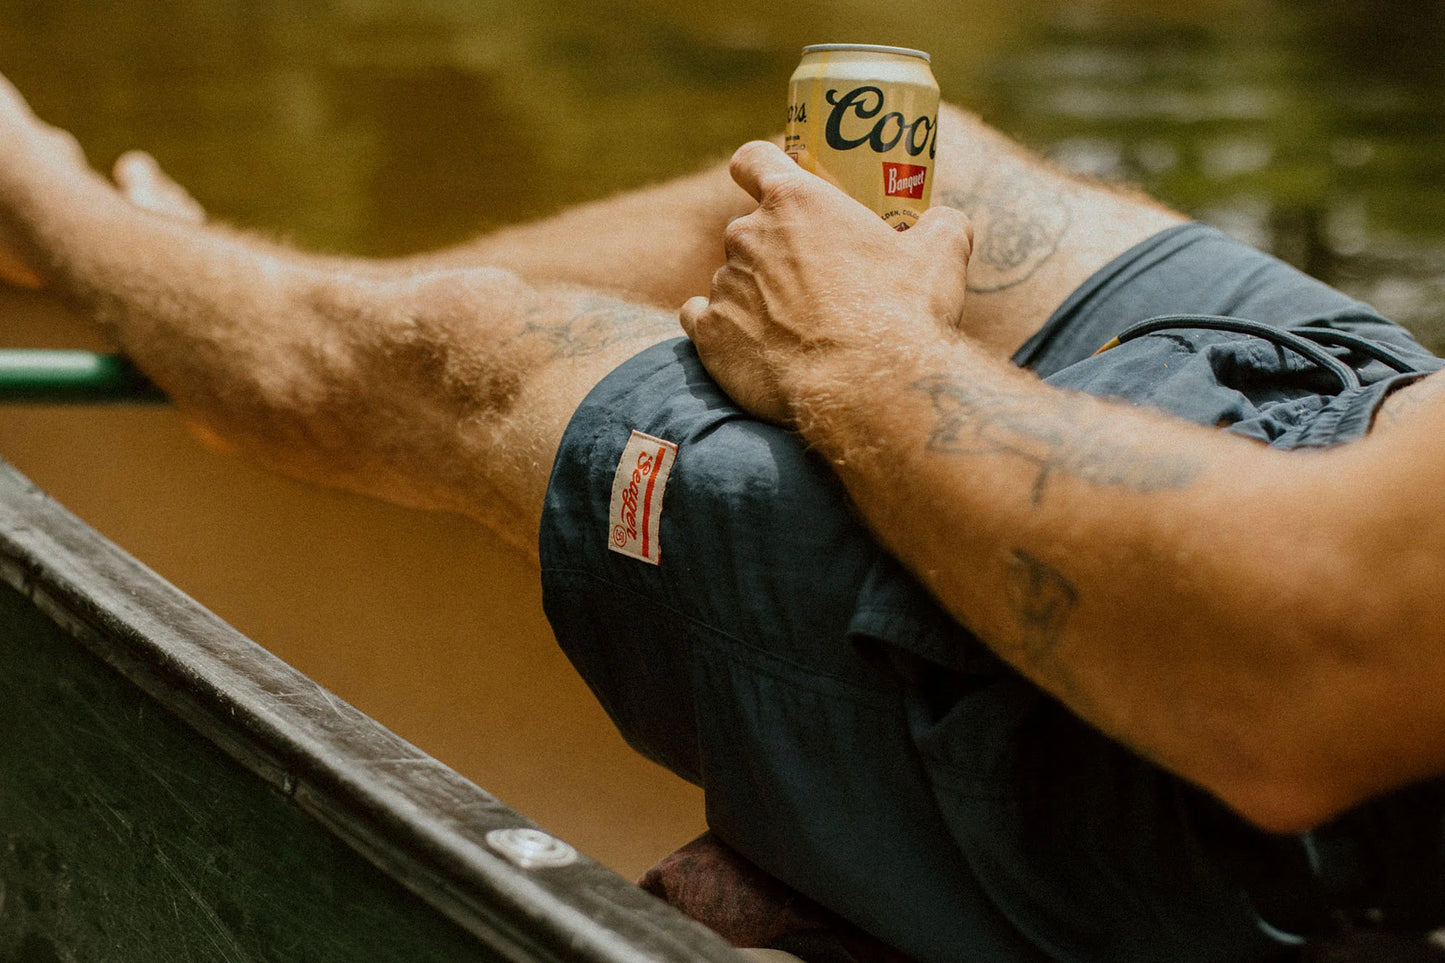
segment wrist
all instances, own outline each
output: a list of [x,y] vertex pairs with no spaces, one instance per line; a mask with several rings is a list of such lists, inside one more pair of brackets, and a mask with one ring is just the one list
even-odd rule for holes
[[791,406],[797,429],[810,445],[838,467],[873,457],[884,457],[888,439],[900,420],[908,420],[909,386],[944,366],[951,343],[940,334],[927,340],[897,337],[871,345],[821,352],[794,371],[791,386]]

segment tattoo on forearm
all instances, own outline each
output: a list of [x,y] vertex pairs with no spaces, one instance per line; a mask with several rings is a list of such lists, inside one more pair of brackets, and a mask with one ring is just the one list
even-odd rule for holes
[[1445,394],[1445,375],[1437,374],[1425,378],[1401,389],[1388,396],[1379,411],[1372,427],[1376,433],[1393,428],[1402,422],[1410,420],[1416,411],[1438,404],[1440,397]]
[[1074,668],[1085,666],[1084,660],[1089,651],[1077,648],[1066,656],[1062,651],[1069,621],[1080,603],[1080,592],[1073,583],[1057,569],[1028,552],[1014,548],[1006,563],[1004,598],[1015,628],[1004,644],[989,642],[996,652],[1069,707],[1077,715],[1126,748],[1166,768],[1177,769],[1149,747],[1138,743],[1129,731],[1121,731],[1097,697],[1080,682]]
[[665,313],[609,298],[593,296],[585,299],[573,316],[559,320],[553,306],[537,304],[527,311],[519,336],[537,338],[550,345],[555,357],[568,358],[594,354],[617,343],[645,339],[657,340],[682,333],[675,318]]
[[1010,645],[1024,669],[1031,671],[1039,680],[1077,708],[1081,708],[1085,699],[1068,667],[1059,657],[1058,651],[1068,620],[1078,605],[1079,597],[1077,589],[1061,572],[1034,556],[1021,550],[1013,550],[1008,563],[1005,586],[1006,601],[1017,628],[1017,634]]
[[1100,487],[1120,488],[1140,493],[1182,489],[1192,484],[1200,471],[1197,463],[1176,455],[1152,452],[1106,437],[1094,423],[1070,404],[1067,396],[1055,399],[996,392],[942,373],[915,382],[912,387],[930,396],[937,420],[926,443],[929,450],[948,454],[971,455],[1010,454],[1034,465],[1037,472],[1031,492],[1032,504],[1040,504],[1051,480],[1058,476],[1072,477]]
[[1070,223],[1070,214],[1064,193],[1027,174],[1009,172],[985,175],[979,183],[968,190],[943,190],[939,203],[965,211],[974,222],[976,245],[969,263],[968,291],[981,294],[1002,291],[1023,283],[1056,254]]

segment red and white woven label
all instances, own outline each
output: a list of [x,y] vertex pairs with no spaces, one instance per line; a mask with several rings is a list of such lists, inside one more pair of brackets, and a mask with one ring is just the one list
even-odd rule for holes
[[621,456],[613,484],[609,516],[609,548],[613,551],[655,565],[660,564],[659,526],[664,492],[677,452],[677,445],[634,430]]

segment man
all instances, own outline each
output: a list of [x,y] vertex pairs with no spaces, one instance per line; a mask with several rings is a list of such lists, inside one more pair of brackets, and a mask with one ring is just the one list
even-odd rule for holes
[[[38,121],[10,87],[0,91],[0,270],[14,282],[45,285],[89,313],[204,432],[287,474],[477,518],[526,551],[538,552],[557,636],[633,744],[704,787],[713,830],[787,882],[919,959],[1262,959],[1339,915],[1418,925],[1395,877],[1380,879],[1359,831],[1290,837],[1356,804],[1442,770],[1431,588],[1445,562],[1445,514],[1428,482],[1445,468],[1428,438],[1445,418],[1429,354],[1362,306],[1142,199],[1078,182],[1043,165],[960,111],[945,110],[935,195],[945,203],[901,236],[763,143],[747,146],[723,169],[578,209],[440,254],[385,263],[310,257],[204,225],[196,207],[141,154],[121,158],[114,187],[90,172],[72,139]],[[1249,373],[1216,420],[1302,446],[1355,439],[1376,422],[1390,431],[1309,458],[1048,386],[1011,368],[1009,358],[1102,393],[1132,396],[1162,380],[1158,345]],[[1133,321],[1168,312],[1264,315],[1268,333],[1309,323],[1369,341],[1343,374],[1317,356],[1167,332],[1082,360]],[[709,281],[681,317],[720,385],[762,418],[797,428],[800,436],[743,416],[676,334],[676,307]],[[1216,370],[1190,411],[1214,411]]]

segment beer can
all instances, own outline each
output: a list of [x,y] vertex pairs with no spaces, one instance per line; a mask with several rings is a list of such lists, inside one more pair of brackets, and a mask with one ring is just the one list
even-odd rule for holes
[[900,231],[912,226],[930,203],[936,147],[939,89],[931,71],[929,54],[914,49],[862,44],[821,44],[804,47],[801,62],[791,78],[784,150],[804,168],[828,180],[880,215],[889,225]]

